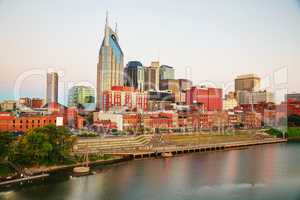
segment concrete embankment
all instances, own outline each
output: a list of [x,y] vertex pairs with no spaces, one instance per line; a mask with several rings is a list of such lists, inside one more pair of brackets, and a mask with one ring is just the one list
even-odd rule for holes
[[130,151],[118,151],[106,152],[106,153],[111,155],[128,156],[132,157],[133,159],[160,156],[164,153],[171,153],[174,155],[188,153],[198,152],[202,152],[217,151],[230,149],[248,147],[246,146],[260,145],[267,144],[280,143],[287,142],[287,139],[281,139],[269,138],[271,139],[257,140],[253,140],[238,142],[219,143],[213,144],[205,144],[193,145],[177,146],[175,145],[161,146],[153,148],[146,148],[142,150]]

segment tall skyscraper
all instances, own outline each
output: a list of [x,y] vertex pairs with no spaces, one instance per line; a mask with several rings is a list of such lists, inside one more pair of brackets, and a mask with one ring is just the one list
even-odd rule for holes
[[99,53],[99,59],[97,67],[97,110],[103,110],[102,96],[104,91],[111,90],[111,86],[123,86],[123,53],[121,48],[120,48],[118,35],[117,34],[117,26],[114,32],[109,26],[108,23],[108,14],[106,14],[106,21],[105,26],[104,37]]
[[58,74],[55,72],[50,72],[52,73],[47,73],[47,77],[46,90],[46,103],[58,102]]
[[141,91],[145,90],[144,89],[145,75],[145,68],[140,61],[129,61],[124,71],[124,81],[125,86],[133,87],[138,90]]

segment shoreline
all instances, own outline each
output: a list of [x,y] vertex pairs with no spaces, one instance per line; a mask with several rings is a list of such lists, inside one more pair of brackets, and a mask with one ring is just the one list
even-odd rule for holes
[[[32,171],[32,176],[37,176],[45,174],[49,174],[49,176],[45,178],[43,178],[43,181],[48,178],[62,172],[66,171],[70,173],[74,167],[80,166],[83,164],[81,163],[75,163],[77,164],[66,165],[62,165],[47,167],[43,167],[36,169],[32,168],[28,168]],[[120,156],[113,155],[116,157],[105,160],[98,160],[89,162],[90,167],[110,166],[114,164],[120,163],[133,160],[146,159],[151,159],[151,157],[133,157],[129,155],[124,155]],[[262,141],[253,143],[253,142],[243,146],[232,147],[223,149],[216,149],[209,151],[204,151],[207,152],[224,151],[233,150],[237,150],[244,149],[251,146],[262,145],[273,144],[284,143],[289,141],[291,140],[280,140],[276,139],[278,140],[266,141],[262,142]],[[3,187],[4,188],[8,189],[13,187],[19,184],[22,185],[24,184],[21,182],[15,182],[17,183],[1,186],[0,185],[0,190],[1,192]],[[179,155],[183,155],[193,153],[201,153],[201,151],[189,151],[178,154]],[[158,155],[154,157],[162,158],[164,158],[160,155]],[[299,140],[292,140],[295,141],[300,141],[300,137]],[[32,180],[29,184],[33,183],[33,181]],[[14,180],[16,179],[11,179]]]
[[[76,164],[64,165],[60,165],[47,167],[35,168],[29,168],[33,175],[35,175],[43,173],[54,173],[58,171],[68,170],[69,169],[76,167],[82,166],[84,164],[82,163],[74,163]],[[115,156],[115,158],[111,158],[106,160],[102,160],[90,161],[88,164],[92,166],[95,165],[106,165],[118,163],[123,161],[127,161],[128,159],[127,157]]]

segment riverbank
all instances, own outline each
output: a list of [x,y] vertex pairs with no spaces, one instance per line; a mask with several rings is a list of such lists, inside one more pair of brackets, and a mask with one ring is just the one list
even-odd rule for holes
[[[54,173],[57,171],[67,170],[70,169],[70,170],[74,168],[74,167],[78,167],[84,165],[81,163],[75,163],[77,164],[64,165],[50,166],[46,166],[32,167],[27,169],[34,175],[44,173]],[[121,156],[113,156],[113,157],[105,160],[101,160],[91,161],[87,163],[90,165],[105,165],[112,164],[124,161],[126,160],[126,158]]]
[[[153,147],[149,149],[149,145],[147,148],[129,152],[122,152],[108,153],[111,157],[106,160],[100,160],[90,161],[89,164],[92,167],[106,166],[134,159],[156,157],[161,157],[163,152],[169,152],[174,155],[198,152],[221,151],[233,149],[245,148],[248,146],[276,143],[284,142],[288,141],[284,139],[272,138],[256,140],[240,141],[233,141],[225,143],[220,143],[200,144],[188,144],[182,145],[185,141],[185,139],[191,139],[186,136],[179,141],[177,137],[170,139],[165,141],[177,140],[175,141],[180,143],[174,146],[175,145],[164,144],[158,147]],[[32,167],[24,169],[32,176],[37,176],[43,174],[49,174],[50,176],[63,171],[67,172],[71,174],[74,167],[82,166],[82,163],[77,163],[75,164],[66,165],[46,166]],[[22,180],[19,181],[22,182]]]
[[[61,172],[72,172],[73,168],[75,167],[82,166],[82,163],[77,163],[75,164],[66,165],[48,166],[43,166],[26,168],[25,170],[29,173],[30,173],[30,176],[24,177],[11,176],[7,176],[7,179],[2,179],[2,181],[0,181],[0,191],[5,190],[11,187],[16,186],[20,186],[46,180],[48,178]],[[127,161],[131,159],[132,158],[121,156],[115,156],[106,160],[101,160],[91,161],[89,162],[89,166],[93,167],[95,166],[99,167],[100,166],[105,166],[114,164]]]

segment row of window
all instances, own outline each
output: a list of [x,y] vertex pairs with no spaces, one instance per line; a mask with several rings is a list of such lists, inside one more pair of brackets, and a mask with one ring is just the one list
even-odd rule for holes
[[[26,129],[31,128],[37,127],[32,125],[31,127],[27,125],[26,124]],[[21,129],[24,127],[21,125],[18,127]],[[13,124],[13,128],[16,128],[15,124],[14,126]],[[39,127],[40,127],[40,125],[36,126]]]
[[[42,120],[31,120],[31,123],[40,123]],[[43,121],[44,123],[49,122],[47,123],[52,123],[52,120],[43,120]],[[13,124],[17,123],[16,122],[16,120],[13,120]],[[26,123],[29,123],[29,120],[26,120]],[[23,121],[21,120],[18,122],[23,123]],[[54,123],[56,123],[56,120],[54,120]]]

